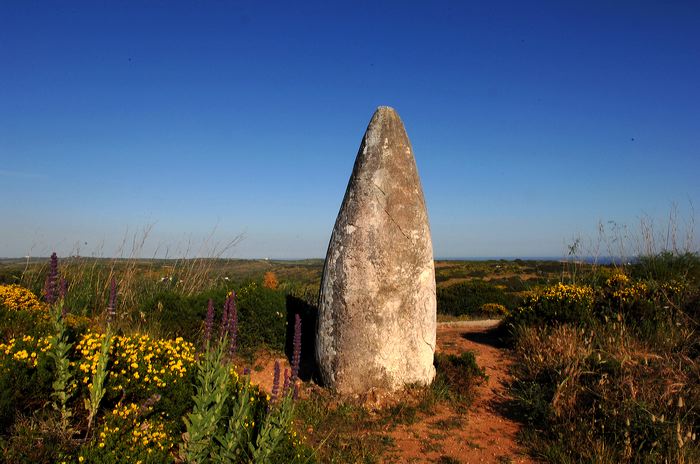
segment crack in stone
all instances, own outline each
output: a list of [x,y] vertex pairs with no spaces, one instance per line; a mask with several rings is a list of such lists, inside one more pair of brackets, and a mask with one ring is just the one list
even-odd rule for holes
[[384,196],[386,196],[386,194],[382,188],[380,187],[375,183],[374,182],[374,186],[380,191],[381,191]]
[[426,344],[430,347],[433,352],[435,352],[435,346],[427,341],[425,340],[425,336],[423,335],[421,335],[422,338],[425,344]]
[[[406,234],[398,223],[391,215],[386,208],[387,207],[382,206],[382,209],[396,226],[404,237],[408,240],[410,241],[410,237]],[[380,204],[381,206],[381,202],[375,192],[375,197],[379,205]],[[374,184],[377,189],[378,189],[383,193],[384,193],[381,188],[376,185],[376,183]]]
[[408,240],[410,240],[410,237],[403,231],[401,227],[394,219],[389,213],[386,208],[383,208],[385,213],[388,215],[391,220],[397,227],[403,236]]

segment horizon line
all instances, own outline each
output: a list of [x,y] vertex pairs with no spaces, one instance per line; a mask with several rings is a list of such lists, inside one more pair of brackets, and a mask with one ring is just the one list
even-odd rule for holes
[[[437,256],[432,259],[435,261],[498,261],[502,260],[509,261],[519,260],[532,261],[542,261],[583,260],[587,261],[602,260],[606,261],[633,258],[608,255],[602,256],[595,256],[591,255],[583,256],[574,256],[556,255],[540,256],[504,255],[502,256]],[[203,259],[207,260],[252,261],[303,261],[316,260],[325,261],[325,257],[289,257],[285,258],[275,257],[122,257],[69,255],[58,258],[61,259],[81,258],[105,260],[159,260],[163,261],[184,260]],[[23,260],[27,261],[46,260],[50,259],[50,256],[25,256],[18,257],[0,257],[0,261],[5,260]]]

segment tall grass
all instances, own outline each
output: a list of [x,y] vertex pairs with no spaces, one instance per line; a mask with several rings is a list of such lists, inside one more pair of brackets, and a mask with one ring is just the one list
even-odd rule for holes
[[[700,461],[700,316],[700,259],[691,236],[692,220],[678,227],[676,213],[672,213],[668,224],[658,234],[649,220],[643,219],[637,236],[615,225],[613,239],[605,243],[610,251],[614,245],[620,253],[637,250],[634,259],[622,254],[611,266],[601,266],[581,279],[540,291],[527,299],[506,320],[515,350],[514,381],[511,387],[514,409],[525,424],[523,441],[534,455],[547,462],[653,463],[660,462],[681,464]],[[678,239],[680,229],[685,231],[683,240]]]
[[[146,314],[137,310],[143,302],[160,293],[167,292],[182,296],[190,296],[211,290],[222,285],[222,281],[215,272],[215,265],[241,241],[242,235],[223,243],[213,242],[213,233],[199,244],[188,241],[180,258],[168,259],[169,248],[165,250],[165,258],[157,258],[163,247],[157,247],[150,258],[144,258],[147,243],[152,229],[151,225],[130,236],[126,234],[114,257],[108,258],[102,257],[99,250],[90,257],[81,256],[77,250],[71,256],[62,259],[62,274],[68,284],[68,296],[65,303],[73,313],[86,316],[102,315],[108,303],[111,280],[116,279],[120,292],[120,297],[116,311],[120,318],[114,324],[126,330],[130,327],[141,330],[147,327]],[[46,264],[31,263],[28,259],[20,278],[20,284],[41,295],[48,268]]]

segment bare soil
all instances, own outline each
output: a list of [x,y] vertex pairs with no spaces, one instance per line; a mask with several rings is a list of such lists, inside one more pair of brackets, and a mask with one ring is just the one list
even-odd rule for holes
[[492,333],[499,320],[465,321],[439,324],[437,331],[438,353],[457,354],[466,351],[474,351],[479,366],[485,369],[488,379],[480,386],[472,407],[466,414],[458,414],[444,406],[436,415],[425,417],[411,425],[400,425],[390,434],[395,442],[396,448],[385,462],[427,463],[450,457],[462,463],[532,463],[516,440],[520,425],[507,417],[503,412],[507,396],[505,384],[509,379],[508,368],[512,361],[508,351],[499,346],[498,340]]

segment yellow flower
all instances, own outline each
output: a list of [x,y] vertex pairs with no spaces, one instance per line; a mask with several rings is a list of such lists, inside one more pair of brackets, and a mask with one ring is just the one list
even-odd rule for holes
[[45,310],[47,306],[40,302],[34,293],[25,288],[15,284],[9,285],[0,285],[0,304],[1,304],[12,310]]

